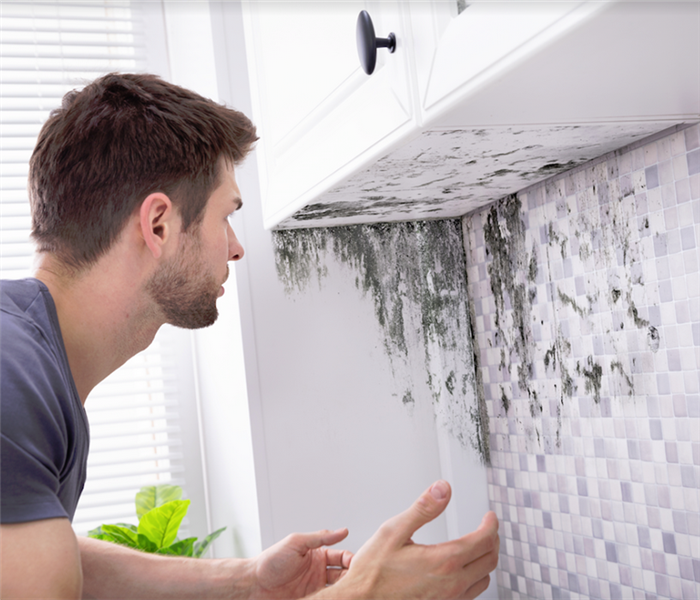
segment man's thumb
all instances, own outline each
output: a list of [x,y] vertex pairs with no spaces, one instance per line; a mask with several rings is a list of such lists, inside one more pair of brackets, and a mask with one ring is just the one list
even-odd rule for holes
[[412,506],[398,517],[398,525],[402,533],[405,537],[406,541],[422,526],[439,516],[444,510],[448,504],[451,496],[451,489],[449,484],[445,480],[440,480],[436,482],[417,499]]

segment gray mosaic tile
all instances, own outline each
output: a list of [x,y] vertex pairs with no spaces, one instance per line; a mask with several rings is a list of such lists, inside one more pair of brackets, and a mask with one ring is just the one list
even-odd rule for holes
[[[700,310],[691,305],[690,289],[698,289],[697,225],[700,221],[700,126],[694,126],[608,157],[591,168],[584,166],[527,190],[517,211],[503,201],[472,215],[473,242],[467,250],[472,298],[478,319],[485,397],[489,400],[492,455],[490,493],[511,526],[505,533],[511,554],[502,559],[498,578],[500,598],[700,598],[700,565],[696,556],[700,542],[700,440],[693,424],[700,416],[700,382],[687,349],[700,347]],[[497,304],[485,249],[494,250],[484,231],[487,216],[495,214],[504,230],[515,231],[513,219],[520,215],[523,263],[537,265],[534,277],[514,267],[500,278],[534,290],[525,304],[512,295],[516,287],[502,287],[503,304]],[[511,333],[520,329],[532,343],[526,353]]]
[[659,177],[657,165],[653,165],[653,166],[646,168],[645,171],[646,185],[647,189],[651,189],[655,188],[659,186]]
[[700,172],[700,150],[695,150],[687,154],[687,158],[688,170],[689,176]]

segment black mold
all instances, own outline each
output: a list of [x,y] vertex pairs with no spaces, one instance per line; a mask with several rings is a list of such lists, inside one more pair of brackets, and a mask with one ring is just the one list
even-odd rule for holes
[[504,388],[500,385],[501,395],[501,402],[504,412],[507,413],[510,407],[510,401],[508,397],[505,392]]
[[578,305],[574,299],[559,290],[557,290],[558,295],[561,302],[570,306],[581,318],[585,318],[588,313]]
[[600,403],[600,393],[602,381],[602,368],[599,364],[594,362],[592,356],[588,356],[586,362],[587,366],[582,366],[577,362],[577,373],[585,378],[585,389],[586,393],[591,393],[596,404]]
[[645,328],[649,326],[649,321],[648,321],[638,316],[638,310],[635,305],[632,299],[630,294],[628,292],[627,297],[628,305],[628,314],[633,320],[635,324],[638,328]]
[[451,371],[445,382],[445,386],[449,393],[452,395],[454,394],[455,386],[455,379],[456,381],[455,372]]
[[572,377],[570,375],[567,368],[563,362],[560,362],[560,367],[562,390],[562,395],[561,399],[563,404],[563,394],[570,398],[572,397],[577,388]]
[[649,342],[650,349],[655,353],[658,351],[660,344],[660,336],[657,328],[653,326],[649,326],[647,337]]
[[552,344],[552,347],[546,351],[544,359],[544,363],[546,368],[548,368],[551,362],[553,371],[556,369],[556,346]]
[[[537,274],[532,265],[533,259],[536,267],[536,257],[529,257],[525,247],[525,226],[520,215],[521,203],[517,196],[511,195],[495,203],[490,210],[484,228],[484,239],[487,253],[492,259],[487,269],[496,307],[494,319],[496,343],[503,346],[501,352],[501,368],[506,367],[510,370],[512,365],[506,365],[506,347],[513,349],[519,360],[516,370],[519,389],[529,394],[531,412],[537,413],[541,408],[530,386],[530,381],[533,369],[531,353],[534,343],[530,326],[533,296],[526,287],[526,281]],[[505,303],[506,294],[510,301],[513,324],[509,336],[504,329]]]
[[[477,411],[472,410],[470,416],[476,427],[476,432],[477,450],[484,464],[491,466],[490,449],[490,430],[489,419],[486,402],[483,383],[483,379],[480,367],[478,339],[474,330],[475,317],[473,304],[469,301],[468,305],[470,317],[469,322],[469,332],[471,341],[472,355],[472,362],[474,366],[474,380],[473,384],[476,391],[477,399]],[[471,381],[468,373],[462,374],[462,394],[466,395],[467,388]]]
[[560,236],[554,228],[553,222],[550,222],[548,228],[548,238],[550,244],[554,242],[560,246],[560,250],[562,259],[566,259],[566,245],[568,241],[568,237],[563,235]]
[[623,378],[628,388],[628,396],[634,396],[634,385],[632,380],[626,372],[621,362],[619,361],[611,361],[610,368],[611,368],[611,372],[618,371]]
[[[387,223],[324,228],[272,231],[278,275],[288,293],[304,290],[312,280],[320,281],[329,273],[325,263],[330,257],[352,270],[357,288],[372,299],[376,318],[383,332],[385,349],[394,366],[407,364],[409,348],[415,347],[416,334],[423,346],[426,378],[435,402],[455,437],[462,443],[476,448],[485,464],[490,461],[488,446],[489,432],[488,417],[474,367],[473,334],[467,293],[466,264],[460,219]],[[439,350],[444,359],[455,365],[449,372],[432,373],[431,355]],[[413,403],[413,394],[405,392],[402,400],[405,405]],[[476,433],[467,428],[469,421]],[[474,398],[477,407],[469,407]]]
[[538,266],[537,247],[534,241],[533,244],[532,251],[529,263],[528,272],[528,282],[534,283],[536,280],[538,272]]

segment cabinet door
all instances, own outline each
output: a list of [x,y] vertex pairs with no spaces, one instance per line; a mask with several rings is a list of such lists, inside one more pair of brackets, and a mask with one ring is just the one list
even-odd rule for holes
[[[398,2],[258,2],[251,0],[243,4],[246,42],[255,120],[261,139],[258,145],[262,197],[265,226],[270,228],[352,173],[385,154],[412,130],[414,110],[409,85],[403,6]],[[378,50],[376,71],[370,77],[361,69],[357,51],[355,30],[358,13],[366,8],[373,19],[376,36],[385,37],[392,31],[397,37],[397,50],[392,54],[383,49]]]
[[546,2],[485,0],[464,3],[435,0],[412,5],[411,14],[420,105],[421,124],[428,124],[456,107],[463,107],[466,99],[486,85],[490,85],[513,67],[591,17],[604,6],[607,2],[561,1]]

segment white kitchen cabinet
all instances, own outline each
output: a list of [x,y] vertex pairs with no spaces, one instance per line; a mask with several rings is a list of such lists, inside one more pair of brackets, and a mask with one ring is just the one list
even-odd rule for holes
[[412,6],[411,19],[420,110],[421,123],[428,123],[439,115],[460,106],[466,98],[546,46],[592,17],[611,3],[582,1],[548,2],[506,1],[483,0],[470,3],[460,12],[453,2],[420,2]]
[[420,104],[418,113],[423,127],[464,127],[473,126],[665,121],[669,124],[700,118],[700,5],[696,2],[622,0],[545,2],[480,0],[472,3],[458,15],[449,2],[412,4],[411,21]]
[[[247,46],[255,119],[260,129],[261,183],[265,226],[272,229],[457,216],[556,173],[680,123],[700,120],[700,5],[696,2],[592,1],[475,1],[276,3],[248,1],[245,5]],[[397,35],[396,53],[379,50],[377,71],[369,77],[360,68],[355,39],[355,22],[361,9],[370,11],[377,36]]]
[[[414,109],[408,77],[407,53],[401,48],[390,57],[387,51],[378,53],[377,67],[371,78],[361,70],[356,49],[355,29],[358,13],[367,7],[368,2],[258,2],[253,0],[243,3],[248,59],[255,120],[262,140],[258,143],[265,224],[270,227],[302,206],[311,198],[342,180],[359,167],[370,163],[386,153],[393,144],[409,135],[414,126]],[[404,30],[404,7],[398,2],[383,2],[373,7],[372,14],[378,38],[388,33],[389,22],[402,47],[407,35]]]

